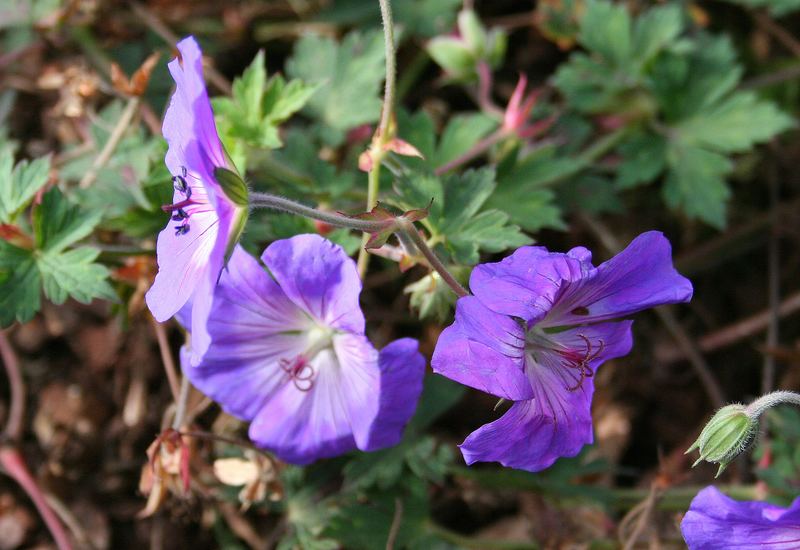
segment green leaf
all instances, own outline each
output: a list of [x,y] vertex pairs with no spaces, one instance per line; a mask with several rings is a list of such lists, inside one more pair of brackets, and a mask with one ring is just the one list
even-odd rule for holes
[[730,195],[730,191],[723,178],[731,169],[731,162],[723,155],[703,149],[672,143],[668,155],[669,170],[663,190],[663,197],[668,206],[674,209],[680,208],[688,217],[700,219],[713,226],[721,229],[725,226],[726,202]]
[[33,221],[36,249],[55,253],[60,251],[90,234],[101,218],[101,212],[85,213],[69,203],[57,188],[53,188],[44,195],[41,204],[34,210]]
[[306,35],[295,44],[294,52],[286,64],[287,74],[319,87],[318,91],[311,97],[305,109],[307,113],[329,127],[342,132],[362,124],[375,122],[380,115],[381,103],[379,94],[384,76],[384,54],[382,32],[372,31],[367,33],[351,32],[340,43],[331,38],[311,35]]
[[644,65],[650,62],[655,55],[668,46],[679,36],[683,29],[683,16],[681,7],[676,4],[668,4],[649,9],[635,21],[633,32],[633,54],[640,65]]
[[304,106],[316,90],[316,86],[306,84],[296,79],[288,83],[282,76],[276,75],[268,80],[264,62],[264,53],[262,49],[256,56],[240,78],[235,79],[232,86],[232,96],[214,98],[213,103],[219,130],[225,143],[234,153],[235,160],[243,164],[241,157],[242,142],[255,147],[268,148],[276,148],[282,146],[277,127]]
[[19,248],[0,240],[0,327],[7,327],[15,321],[23,323],[31,319],[41,306],[40,290],[41,286],[41,278],[31,251]]
[[43,289],[46,295],[53,303],[62,304],[69,296],[83,303],[88,303],[95,298],[101,298],[109,300],[116,300],[116,294],[107,281],[109,273],[107,267],[93,262],[99,254],[98,250],[88,247],[82,247],[63,252],[47,251],[37,258],[37,265],[42,277]]
[[34,196],[48,181],[50,168],[50,157],[45,157],[37,159],[32,162],[22,161],[13,167],[13,150],[9,147],[5,147],[0,150],[0,223],[13,223],[19,213],[28,206]]
[[581,27],[578,39],[581,44],[588,49],[598,53],[618,66],[624,65],[631,56],[631,19],[624,4],[617,4],[601,0],[590,0],[587,4],[586,11],[581,22]]
[[493,119],[481,113],[458,115],[451,118],[446,127],[439,142],[435,153],[430,158],[431,167],[439,167],[453,160],[466,152],[488,134],[497,128],[498,123]]
[[622,156],[622,162],[618,169],[615,184],[618,189],[625,189],[650,182],[660,175],[666,166],[667,141],[664,137],[657,135],[644,133],[640,133],[633,136],[622,144],[618,149],[618,153]]
[[717,104],[702,111],[675,126],[683,143],[704,147],[723,152],[739,152],[747,150],[757,143],[763,142],[794,125],[792,118],[777,108],[773,103],[759,100],[754,92],[738,92]]
[[464,41],[450,36],[440,36],[430,40],[427,45],[426,49],[431,58],[447,73],[454,78],[459,79],[465,79],[472,78],[475,73],[477,62],[472,52]]
[[509,215],[495,209],[482,212],[465,223],[458,229],[453,229],[447,238],[447,245],[452,252],[456,261],[466,265],[475,265],[479,260],[479,251],[499,252],[531,243],[532,239],[523,233],[518,226],[509,224]]
[[56,187],[47,192],[33,213],[34,250],[26,250],[0,241],[0,326],[7,326],[15,320],[22,322],[29,320],[41,306],[40,294],[42,290],[53,303],[60,304],[70,297],[82,302],[87,303],[96,298],[115,300],[116,294],[107,280],[109,273],[107,268],[95,262],[100,251],[90,247],[67,248],[90,233],[100,220],[100,213],[86,214],[70,204]]

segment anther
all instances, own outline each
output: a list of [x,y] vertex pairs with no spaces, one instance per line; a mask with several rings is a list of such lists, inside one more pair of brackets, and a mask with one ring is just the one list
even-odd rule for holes
[[175,229],[175,234],[176,236],[180,236],[184,235],[189,232],[190,228],[189,224],[188,223],[184,223],[184,224],[176,226]]
[[186,193],[189,188],[188,184],[183,176],[179,176],[175,175],[177,176],[172,176],[172,180],[173,186],[175,190],[182,193]]
[[179,221],[187,219],[189,217],[185,210],[181,209],[183,208],[179,208],[173,212],[171,219],[175,221]]

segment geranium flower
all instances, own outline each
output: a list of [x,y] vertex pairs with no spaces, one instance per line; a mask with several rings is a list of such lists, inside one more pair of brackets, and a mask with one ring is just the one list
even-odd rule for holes
[[720,548],[735,548],[739,550],[754,550],[766,548],[773,550],[794,550],[800,547],[800,497],[796,498],[788,509],[764,502],[746,501],[737,501],[728,497],[711,485],[698,493],[693,500],[681,523],[681,531],[690,550],[716,550]]
[[218,284],[208,327],[212,342],[199,365],[189,368],[187,349],[181,353],[184,371],[194,385],[219,403],[225,411],[241,419],[251,421],[249,436],[258,445],[270,450],[285,461],[301,464],[353,450],[373,450],[398,443],[420,395],[425,363],[415,340],[404,338],[391,343],[378,353],[364,334],[365,321],[358,302],[361,286],[355,263],[340,247],[317,235],[301,235],[269,244],[261,257],[271,277],[256,260],[237,246]]
[[522,247],[501,262],[478,265],[471,274],[470,285],[473,295],[458,300],[454,323],[442,332],[433,355],[432,366],[436,373],[515,403],[501,418],[474,431],[460,447],[466,462],[497,461],[508,467],[537,471],[548,467],[559,457],[576,455],[584,445],[593,441],[590,407],[594,388],[592,378],[598,366],[607,360],[627,354],[632,346],[631,321],[611,321],[656,305],[688,301],[693,293],[691,283],[672,268],[670,243],[658,232],[646,232],[635,239],[624,251],[596,268],[591,264],[591,253],[581,246],[566,253],[551,253],[542,247]]
[[208,345],[209,337],[205,327],[215,286],[228,254],[238,239],[247,217],[246,188],[228,158],[219,139],[203,78],[201,50],[192,36],[177,44],[182,59],[173,59],[168,66],[176,85],[163,124],[163,134],[169,145],[165,162],[172,175],[174,189],[173,204],[163,207],[171,216],[166,228],[159,234],[157,245],[158,272],[153,285],[146,294],[146,302],[154,317],[162,323],[177,313],[187,302],[192,301],[193,361],[198,362]]

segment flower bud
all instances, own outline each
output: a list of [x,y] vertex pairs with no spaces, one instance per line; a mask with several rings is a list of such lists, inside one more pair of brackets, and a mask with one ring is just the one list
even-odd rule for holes
[[733,404],[721,408],[706,425],[698,438],[686,452],[687,453],[699,448],[700,457],[693,465],[693,467],[702,461],[718,463],[720,467],[715,477],[719,476],[731,461],[749,446],[758,430],[758,418],[748,413],[745,405]]

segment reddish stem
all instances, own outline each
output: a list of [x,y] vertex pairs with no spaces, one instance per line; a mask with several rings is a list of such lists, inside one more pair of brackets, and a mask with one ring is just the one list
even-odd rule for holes
[[23,457],[16,448],[5,446],[0,449],[0,462],[6,473],[19,484],[32,500],[58,546],[59,550],[72,550],[72,545],[61,523],[47,502],[45,496],[28,470]]

